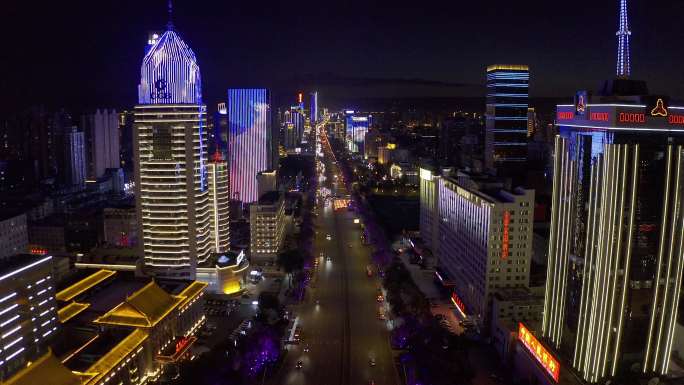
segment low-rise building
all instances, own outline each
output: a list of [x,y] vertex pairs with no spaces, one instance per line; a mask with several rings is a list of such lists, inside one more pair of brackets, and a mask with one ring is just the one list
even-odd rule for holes
[[273,191],[265,194],[261,197],[257,203],[251,205],[250,210],[250,252],[253,261],[266,262],[273,262],[283,245],[285,229],[285,202],[281,193],[277,191]]
[[107,207],[103,209],[103,237],[106,244],[125,247],[130,247],[138,245],[138,238],[137,240],[138,228],[136,210],[134,204],[129,206],[113,207]]

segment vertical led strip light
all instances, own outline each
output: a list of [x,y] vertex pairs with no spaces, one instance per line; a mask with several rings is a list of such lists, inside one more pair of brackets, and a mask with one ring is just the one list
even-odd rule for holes
[[268,131],[270,127],[270,103],[268,89],[228,89],[228,111],[230,186],[231,199],[238,200],[244,203],[251,203],[258,200],[257,174],[268,169]]
[[627,0],[620,0],[619,29],[616,34],[618,38],[617,66],[616,73],[618,77],[626,78],[630,76],[631,72],[630,53],[630,41],[631,31],[629,30]]

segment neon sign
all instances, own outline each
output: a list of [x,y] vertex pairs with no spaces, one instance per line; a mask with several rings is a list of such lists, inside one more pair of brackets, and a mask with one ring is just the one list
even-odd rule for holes
[[586,109],[586,105],[584,99],[585,95],[583,94],[579,94],[578,97],[578,101],[576,111],[577,109],[577,113],[581,115],[584,114],[584,113]]
[[559,382],[559,377],[560,365],[556,358],[550,354],[536,338],[522,323],[519,323],[519,327],[518,338],[528,351],[542,366],[555,382]]
[[671,125],[672,124],[684,125],[684,115],[669,115],[668,117],[668,121]]
[[452,292],[451,296],[451,300],[452,302],[456,307],[459,312],[465,317],[467,317],[466,314],[466,308],[463,302],[462,301],[455,292]]
[[510,215],[510,211],[504,211],[503,216],[503,236],[502,251],[501,260],[507,260],[509,252],[509,231]]
[[645,114],[641,113],[630,113],[620,112],[618,116],[619,118],[619,122],[640,123],[644,123],[645,121]]
[[656,105],[651,111],[651,115],[654,116],[659,116],[666,117],[668,116],[668,112],[665,106],[662,98],[658,98],[656,104]]
[[559,120],[570,120],[574,119],[574,113],[572,112],[567,112],[559,111],[557,114]]
[[590,115],[590,120],[601,121],[609,121],[609,114],[606,112],[592,112]]

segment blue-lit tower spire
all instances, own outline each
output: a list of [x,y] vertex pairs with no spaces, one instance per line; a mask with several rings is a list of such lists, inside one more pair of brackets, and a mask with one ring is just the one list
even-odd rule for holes
[[630,40],[631,32],[629,29],[627,4],[627,0],[620,0],[619,29],[616,34],[618,38],[618,51],[616,75],[620,78],[628,78],[631,74],[630,51]]

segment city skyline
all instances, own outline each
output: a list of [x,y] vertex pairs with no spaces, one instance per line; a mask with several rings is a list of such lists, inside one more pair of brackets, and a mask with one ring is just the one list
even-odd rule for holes
[[[324,98],[366,96],[420,97],[430,95],[453,96],[480,96],[484,77],[481,68],[493,62],[528,63],[535,77],[530,87],[531,97],[564,97],[576,89],[595,89],[614,72],[616,40],[604,38],[615,34],[619,27],[613,1],[561,12],[544,2],[534,1],[500,14],[494,10],[504,2],[491,5],[462,4],[412,10],[399,4],[393,7],[352,3],[335,7],[303,7],[301,16],[279,20],[279,6],[239,5],[226,10],[223,5],[206,3],[195,6],[185,2],[176,3],[180,33],[196,50],[205,75],[204,91],[208,106],[223,99],[226,87],[260,86],[270,88],[276,93],[317,86]],[[135,64],[142,58],[148,31],[161,30],[165,23],[164,0],[141,4],[126,1],[114,8],[104,5],[102,10],[79,6],[79,1],[52,9],[52,4],[45,4],[45,12],[32,15],[37,20],[22,40],[9,42],[11,52],[17,52],[23,60],[8,62],[10,71],[28,67],[33,76],[20,79],[4,79],[6,106],[22,103],[72,106],[81,102],[85,95],[96,106],[130,107],[131,85],[136,84]],[[636,1],[629,4],[633,77],[648,81],[654,91],[684,98],[684,76],[675,65],[683,59],[681,51],[674,49],[683,36],[681,30],[661,20],[663,13],[679,14],[684,6],[673,1],[651,3]],[[51,46],[37,52],[25,44],[49,32],[54,38],[70,40],[69,55],[62,55]],[[30,10],[15,4],[8,12],[18,20]],[[39,69],[45,54],[52,58],[49,70]],[[59,98],[39,90],[64,89]],[[342,27],[347,20],[353,20],[356,28]],[[261,47],[259,56],[251,53],[251,47]],[[316,53],[309,48],[313,42],[317,48]],[[293,33],[278,34],[284,28]],[[258,34],[246,33],[253,28]],[[588,29],[577,25],[592,25]]]

